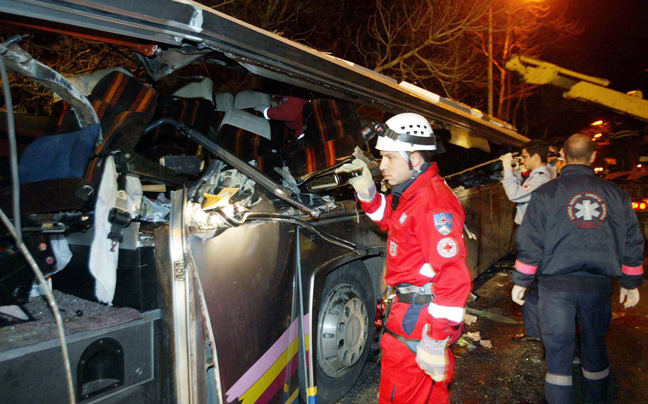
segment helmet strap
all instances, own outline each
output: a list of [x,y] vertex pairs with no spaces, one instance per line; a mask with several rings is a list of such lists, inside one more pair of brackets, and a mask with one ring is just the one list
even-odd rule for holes
[[399,152],[404,159],[408,163],[410,170],[413,168],[410,160],[409,155],[406,151],[401,151]]

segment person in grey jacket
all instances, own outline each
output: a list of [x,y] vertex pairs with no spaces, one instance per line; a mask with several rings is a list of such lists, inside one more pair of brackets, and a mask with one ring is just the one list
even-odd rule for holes
[[547,168],[547,156],[549,152],[548,146],[544,141],[538,140],[533,140],[523,145],[520,161],[531,172],[525,181],[513,170],[512,163],[513,158],[510,152],[501,157],[504,171],[503,180],[503,185],[508,198],[510,200],[516,204],[516,215],[514,220],[517,225],[521,225],[532,192],[542,185],[555,177]]
[[[504,171],[503,185],[508,198],[516,204],[516,215],[514,221],[518,227],[522,222],[527,206],[533,192],[539,187],[554,178],[556,176],[547,167],[548,146],[543,140],[532,140],[523,146],[520,158],[520,162],[531,171],[525,181],[518,173],[514,172],[512,165],[512,157],[510,153],[501,157]],[[537,286],[535,282],[527,291],[527,303],[522,308],[523,321],[527,339],[536,341],[540,339]]]
[[590,165],[595,159],[595,143],[585,134],[577,134],[568,139],[562,152],[567,164],[563,169],[559,178],[544,185],[534,192],[524,219],[517,233],[518,254],[512,279],[515,285],[512,291],[512,300],[519,304],[524,304],[524,291],[538,277],[542,341],[546,350],[547,371],[545,381],[545,395],[549,404],[573,402],[572,359],[576,341],[576,319],[578,323],[580,340],[585,403],[606,403],[610,371],[605,341],[605,335],[611,322],[611,277],[618,277],[621,285],[620,300],[628,309],[639,302],[639,287],[642,282],[644,241],[628,194],[616,186],[596,177]]

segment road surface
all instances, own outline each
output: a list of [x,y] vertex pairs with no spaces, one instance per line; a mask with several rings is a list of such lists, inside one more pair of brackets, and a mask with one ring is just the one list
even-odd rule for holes
[[[521,324],[507,324],[480,317],[473,324],[466,326],[466,332],[480,332],[481,339],[490,341],[492,348],[486,348],[474,341],[475,349],[455,344],[453,348],[457,365],[456,377],[451,389],[451,402],[471,404],[482,403],[544,403],[544,379],[545,371],[544,350],[540,342],[525,341],[516,337],[523,333],[520,307],[510,300],[512,261],[511,256],[496,265],[475,281],[475,292],[479,297],[476,301],[469,303],[469,307],[488,311],[518,320]],[[607,336],[612,375],[609,401],[619,403],[644,403],[648,402],[648,306],[648,287],[644,287],[641,301],[637,307],[626,309],[619,304],[619,283],[613,280],[613,320]],[[345,404],[376,403],[380,374],[380,360],[378,355],[368,362],[358,383],[341,402]],[[579,365],[575,365],[573,375],[576,388],[576,402],[580,404],[582,396],[580,389],[582,378]],[[644,264],[644,270],[648,269],[648,259]]]

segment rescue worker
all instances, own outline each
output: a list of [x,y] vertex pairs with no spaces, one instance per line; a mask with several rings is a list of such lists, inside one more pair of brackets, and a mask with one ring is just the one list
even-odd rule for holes
[[563,138],[555,138],[550,142],[549,147],[549,151],[547,161],[547,165],[553,178],[556,178],[560,173],[566,162],[561,158],[560,152],[563,148],[565,142]]
[[308,103],[310,100],[289,96],[284,96],[277,106],[273,106],[257,105],[254,109],[262,113],[265,119],[270,120],[270,119],[284,121],[288,128],[294,131],[294,135],[297,140],[304,136],[304,120],[302,112],[304,105]]
[[545,183],[554,178],[547,168],[547,158],[549,151],[547,144],[543,141],[539,140],[533,140],[526,143],[523,147],[520,157],[520,161],[530,172],[528,178],[523,181],[514,171],[512,166],[513,158],[511,153],[507,153],[501,157],[504,172],[503,185],[508,199],[515,203],[516,207],[516,215],[514,221],[518,226],[521,224],[526,210],[527,205],[533,191]]
[[585,134],[575,134],[566,141],[562,154],[567,162],[559,178],[544,185],[534,192],[524,220],[517,234],[518,255],[513,276],[512,300],[519,304],[524,304],[523,293],[537,275],[539,282],[539,298],[542,338],[546,351],[545,395],[549,403],[572,403],[574,398],[572,379],[572,360],[576,339],[576,318],[579,329],[584,390],[584,403],[606,403],[610,371],[605,342],[605,336],[611,320],[611,277],[619,277],[621,286],[620,301],[627,308],[638,304],[643,270],[643,240],[629,196],[618,187],[596,177],[590,166],[595,157],[595,143]]
[[393,188],[389,196],[378,193],[369,171],[359,159],[343,166],[337,171],[349,171],[364,166],[362,175],[350,180],[367,215],[388,233],[385,282],[395,288],[397,296],[392,306],[381,343],[382,363],[379,403],[449,403],[449,385],[454,375],[454,357],[449,347],[461,336],[466,302],[471,289],[471,277],[465,261],[466,251],[462,236],[465,214],[458,200],[439,174],[436,163],[431,161],[432,151],[436,149],[435,137],[430,124],[424,117],[413,113],[402,113],[386,121],[387,128],[378,139],[376,146],[382,156],[380,167],[385,179]]
[[[547,164],[548,147],[546,143],[540,140],[531,140],[524,145],[521,152],[520,161],[530,172],[529,176],[523,181],[515,175],[512,166],[512,155],[508,153],[501,157],[504,171],[503,185],[508,198],[515,203],[516,211],[514,222],[518,226],[522,223],[532,192],[555,177],[548,169]],[[523,321],[527,340],[539,341],[540,337],[538,308],[537,285],[533,284],[528,290],[527,303],[522,308]]]

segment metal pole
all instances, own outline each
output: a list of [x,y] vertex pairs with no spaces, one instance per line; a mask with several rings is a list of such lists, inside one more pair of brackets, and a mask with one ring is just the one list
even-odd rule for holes
[[493,48],[492,25],[492,0],[489,7],[488,24],[488,113],[491,117],[493,114]]

